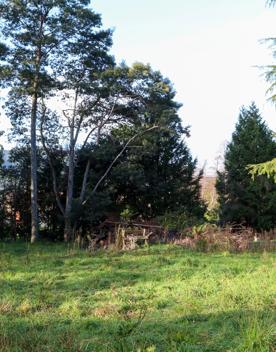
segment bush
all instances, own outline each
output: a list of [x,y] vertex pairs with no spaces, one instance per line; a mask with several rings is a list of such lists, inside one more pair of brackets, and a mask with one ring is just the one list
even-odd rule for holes
[[186,229],[194,226],[203,224],[203,219],[200,219],[186,212],[180,211],[176,212],[166,212],[164,215],[157,218],[157,221],[168,231],[172,230],[181,233],[186,230]]

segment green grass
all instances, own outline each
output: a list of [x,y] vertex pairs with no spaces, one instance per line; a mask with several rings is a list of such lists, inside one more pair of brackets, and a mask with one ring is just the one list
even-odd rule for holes
[[181,248],[166,245],[150,247],[127,253],[100,252],[91,254],[61,245],[53,244],[38,244],[31,246],[24,244],[0,244],[0,351],[18,352],[107,351],[172,351],[199,352],[216,351],[263,352],[276,351],[276,255],[272,253],[254,253],[240,254],[218,253],[208,254],[186,251]]

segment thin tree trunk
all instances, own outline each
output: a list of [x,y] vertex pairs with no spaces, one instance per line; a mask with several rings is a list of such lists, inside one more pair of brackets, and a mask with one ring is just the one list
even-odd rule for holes
[[79,200],[80,205],[83,202],[85,195],[87,184],[89,172],[90,171],[91,161],[92,160],[88,159],[86,166],[85,172],[83,178],[82,186],[80,195]]
[[64,239],[66,242],[72,239],[73,233],[72,229],[71,214],[72,210],[73,194],[74,174],[74,149],[72,145],[70,145],[69,159],[68,172],[68,177],[67,190],[66,201],[65,216],[64,218],[65,222],[64,235]]
[[[37,110],[37,94],[36,90],[35,91],[32,98],[31,124],[31,243],[33,243],[37,240],[39,231],[38,210],[38,198],[37,191],[38,193],[37,180],[37,153],[36,132]],[[36,84],[34,88],[37,89]]]
[[[84,201],[87,185],[89,173],[91,165],[91,161],[90,158],[89,158],[86,164],[85,172],[84,173],[83,177],[81,190],[79,198],[79,206],[82,206],[83,201]],[[101,127],[98,127],[97,136],[97,141],[96,145],[99,145],[100,137]],[[73,224],[72,223],[73,230],[73,234],[75,234],[77,227],[77,220],[76,218]],[[83,145],[83,147],[85,146],[87,139],[86,140]],[[92,132],[93,130],[89,131]]]
[[[79,198],[79,206],[81,206],[81,205],[84,200],[87,184],[89,172],[90,170],[91,163],[90,158],[87,162],[85,172],[83,178],[81,192]],[[73,235],[75,234],[77,227],[77,220],[76,218],[73,224],[72,223],[73,231]]]
[[74,134],[75,130],[75,121],[77,105],[78,93],[76,90],[75,97],[74,106],[72,119],[69,123],[70,131],[69,154],[68,167],[68,177],[67,188],[66,203],[64,221],[65,226],[64,229],[64,241],[67,242],[72,239],[73,235],[72,216],[73,191],[74,184],[75,152],[76,139]]
[[[31,243],[33,243],[38,239],[39,231],[38,205],[38,197],[37,174],[37,139],[36,134],[37,116],[38,98],[39,80],[41,60],[42,56],[42,52],[41,43],[37,47],[35,62],[36,66],[36,70],[34,80],[32,98],[31,121]],[[39,38],[41,38],[43,33],[44,20],[45,20],[44,16],[40,16]]]
[[41,139],[42,145],[47,156],[50,168],[51,169],[53,189],[55,196],[57,204],[63,216],[65,216],[65,211],[63,206],[61,202],[58,190],[57,178],[56,173],[49,149],[48,149],[45,138],[43,133],[46,110],[46,109],[45,105],[43,108],[43,112],[41,117],[40,132]]

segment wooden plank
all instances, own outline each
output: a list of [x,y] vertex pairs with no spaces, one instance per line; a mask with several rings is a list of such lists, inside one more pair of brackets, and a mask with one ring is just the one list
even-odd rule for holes
[[106,220],[107,221],[105,221],[100,225],[103,226],[105,224],[117,225],[132,226],[141,227],[150,228],[163,229],[163,227],[162,226],[154,225],[145,224],[133,223],[128,223],[118,222]]

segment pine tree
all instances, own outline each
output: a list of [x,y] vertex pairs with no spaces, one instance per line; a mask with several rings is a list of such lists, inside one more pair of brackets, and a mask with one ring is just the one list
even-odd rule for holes
[[257,229],[268,229],[272,227],[276,224],[276,186],[273,181],[263,176],[258,177],[254,180],[249,176],[247,168],[247,164],[258,164],[270,159],[276,153],[276,145],[273,139],[273,134],[262,120],[258,109],[254,103],[247,109],[243,107],[241,110],[236,128],[232,136],[232,141],[228,144],[225,156],[225,171],[218,174],[218,178],[216,187],[219,195],[220,213],[221,219],[223,223],[229,222],[247,225]]
[[[94,39],[95,47],[95,57],[98,58],[98,54],[102,48],[111,44],[110,36],[112,32],[99,30],[102,18],[88,7],[90,0],[45,0],[41,1],[33,0],[28,1],[20,0],[0,0],[1,31],[5,39],[6,47],[1,45],[0,54],[4,55],[5,62],[0,71],[1,82],[2,86],[7,82],[10,90],[9,99],[9,116],[15,126],[22,125],[25,133],[28,130],[31,149],[31,200],[32,228],[31,241],[34,242],[38,236],[39,225],[38,210],[37,153],[37,127],[41,102],[46,98],[52,89],[61,87],[60,77],[64,74],[63,69],[63,64],[70,57],[74,66],[78,66],[74,59],[77,54],[76,50],[82,45],[84,51],[88,43],[84,42],[83,38],[88,39],[90,44]],[[29,125],[21,122],[28,117]],[[67,64],[67,74],[71,74]],[[80,70],[79,75],[83,75]]]

